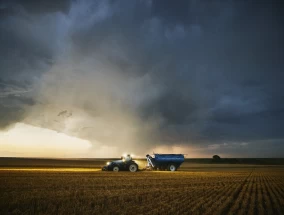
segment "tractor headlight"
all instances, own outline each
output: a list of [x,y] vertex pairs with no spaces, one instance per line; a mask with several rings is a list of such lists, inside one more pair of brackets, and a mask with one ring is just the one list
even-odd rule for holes
[[110,165],[111,162],[108,162],[105,164]]

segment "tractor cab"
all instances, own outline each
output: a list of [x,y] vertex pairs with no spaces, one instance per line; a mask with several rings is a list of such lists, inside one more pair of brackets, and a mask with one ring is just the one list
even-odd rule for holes
[[132,156],[129,154],[121,156],[121,160],[124,162],[127,162],[132,161]]

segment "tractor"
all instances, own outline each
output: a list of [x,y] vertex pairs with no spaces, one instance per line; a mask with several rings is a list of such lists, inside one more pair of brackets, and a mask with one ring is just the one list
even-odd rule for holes
[[121,171],[127,171],[134,172],[138,171],[138,165],[133,159],[132,161],[132,156],[129,154],[125,155],[124,154],[121,158],[121,160],[119,160],[108,162],[107,163],[102,169],[104,171],[112,171],[116,172]]

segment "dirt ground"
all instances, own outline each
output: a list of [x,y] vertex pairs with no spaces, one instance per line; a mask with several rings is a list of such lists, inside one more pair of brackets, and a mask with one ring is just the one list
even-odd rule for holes
[[65,166],[40,160],[41,166],[36,163],[21,163],[21,165],[1,165],[0,170],[0,214],[284,214],[284,166],[279,165],[275,166],[230,164],[198,164],[184,163],[178,172],[157,171],[155,172],[141,171],[135,173],[125,172],[103,172],[99,169],[107,160],[88,161],[85,165],[74,165],[77,161],[65,162]]

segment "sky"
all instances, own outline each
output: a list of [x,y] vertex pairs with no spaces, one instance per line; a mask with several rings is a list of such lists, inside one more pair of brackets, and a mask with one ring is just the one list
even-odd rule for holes
[[282,1],[274,0],[258,1],[222,0],[210,1],[182,0],[178,1],[164,0],[61,0],[57,1],[19,0],[1,0],[0,5],[0,156],[27,157],[112,157],[128,152],[140,156],[150,153],[184,153],[189,157],[211,157],[215,154],[225,157],[284,157],[284,90],[283,21],[284,7]]

